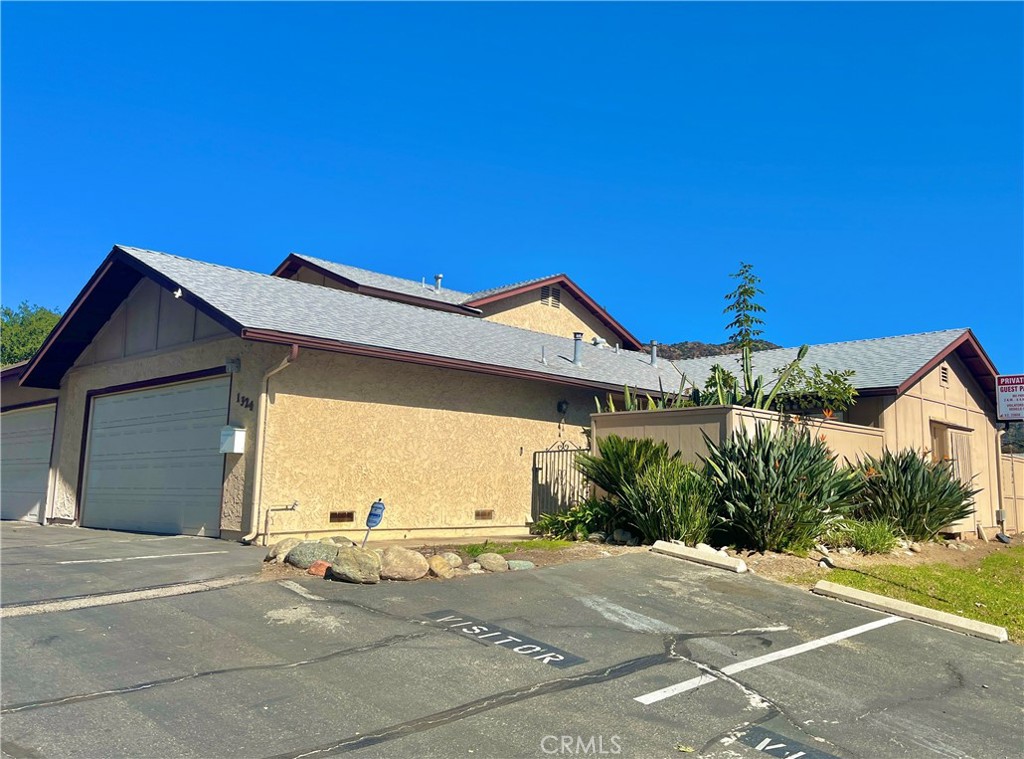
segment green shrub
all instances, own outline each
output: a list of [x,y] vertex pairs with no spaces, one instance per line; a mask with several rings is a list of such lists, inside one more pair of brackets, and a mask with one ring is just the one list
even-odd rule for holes
[[585,540],[592,532],[601,531],[609,533],[616,528],[611,519],[615,509],[605,500],[591,498],[567,510],[541,515],[531,528],[534,533],[565,540]]
[[646,541],[679,539],[689,544],[706,541],[712,526],[712,507],[715,496],[715,487],[692,465],[682,462],[678,457],[655,459],[633,481],[624,484],[620,495],[622,511],[630,526]]
[[741,546],[760,551],[807,551],[815,541],[848,513],[851,499],[859,488],[859,477],[848,467],[836,468],[835,458],[820,438],[812,438],[807,429],[786,427],[774,431],[767,425],[759,424],[752,436],[745,431],[735,433],[719,446],[704,435],[710,453],[706,458],[706,473],[718,486],[720,518],[731,532],[730,538]]
[[945,527],[972,514],[974,509],[973,497],[978,492],[958,479],[953,471],[951,462],[932,462],[925,455],[911,449],[906,449],[897,453],[885,450],[880,458],[868,456],[856,467],[862,484],[855,502],[855,516],[862,520],[880,520],[894,525],[908,538],[919,541],[931,540]]
[[850,544],[858,550],[866,554],[879,554],[890,553],[898,545],[898,537],[891,523],[881,520],[864,521],[850,520]]
[[852,525],[854,520],[848,518],[844,518],[835,522],[819,537],[819,542],[830,548],[836,548],[852,546]]
[[597,444],[599,455],[584,453],[577,454],[577,467],[589,481],[606,492],[613,502],[618,502],[624,485],[634,483],[639,475],[653,462],[671,458],[678,459],[679,453],[669,455],[667,443],[645,438],[623,438],[616,435],[610,435],[598,439]]

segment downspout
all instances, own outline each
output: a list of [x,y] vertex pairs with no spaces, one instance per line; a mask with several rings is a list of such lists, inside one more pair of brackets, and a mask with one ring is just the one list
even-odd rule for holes
[[259,532],[259,517],[261,509],[262,489],[262,476],[269,383],[270,378],[286,368],[297,359],[299,352],[298,344],[293,344],[290,349],[288,355],[277,365],[264,374],[257,409],[257,417],[255,447],[255,459],[253,467],[253,492],[252,501],[247,528],[248,533],[239,540],[244,543],[251,543]]

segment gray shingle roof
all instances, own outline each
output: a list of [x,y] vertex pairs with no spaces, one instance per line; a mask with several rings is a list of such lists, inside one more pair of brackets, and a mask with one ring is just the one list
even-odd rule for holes
[[[625,385],[649,391],[679,389],[680,375],[670,362],[662,359],[658,367],[652,367],[645,353],[597,347],[584,342],[582,366],[572,365],[573,339],[535,332],[466,315],[447,312],[188,259],[162,253],[118,245],[118,249],[164,275],[188,293],[199,298],[246,328],[269,330],[384,349],[472,362],[618,388]],[[542,346],[546,352],[547,364],[541,362]]]
[[456,305],[460,304],[470,298],[469,294],[442,287],[440,292],[435,291],[432,280],[425,287],[424,283],[371,271],[310,256],[294,253],[295,257],[312,263],[324,269],[361,285]]
[[[968,330],[965,329],[948,330],[810,346],[803,364],[807,367],[817,364],[824,370],[854,370],[855,374],[851,381],[858,390],[877,388],[897,387]],[[719,364],[738,375],[740,353],[700,358],[678,360],[672,363],[687,377],[687,384],[703,387],[714,364]],[[774,370],[782,368],[796,357],[798,348],[783,348],[752,353],[754,372],[768,379],[774,376]]]
[[466,301],[471,302],[486,297],[499,294],[508,291],[516,289],[538,282],[551,279],[561,275],[546,275],[548,276],[538,277],[527,280],[498,287],[483,290],[475,292],[468,296]]

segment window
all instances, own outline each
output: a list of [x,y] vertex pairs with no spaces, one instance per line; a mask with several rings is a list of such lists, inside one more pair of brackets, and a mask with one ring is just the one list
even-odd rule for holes
[[542,286],[541,291],[541,304],[555,308],[560,308],[560,287]]

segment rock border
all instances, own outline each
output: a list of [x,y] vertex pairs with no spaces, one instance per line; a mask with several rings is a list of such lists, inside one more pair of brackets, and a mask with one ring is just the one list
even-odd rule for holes
[[746,564],[742,559],[731,557],[710,548],[690,548],[684,545],[659,540],[654,543],[651,549],[654,552],[738,573],[744,573],[748,571]]
[[1008,642],[1008,634],[1005,628],[997,626],[880,595],[848,587],[840,584],[822,580],[813,587],[811,592],[820,595],[929,624],[963,634],[999,643]]

